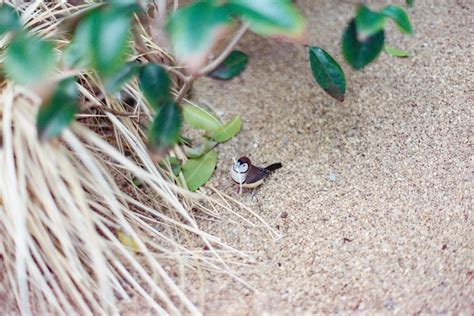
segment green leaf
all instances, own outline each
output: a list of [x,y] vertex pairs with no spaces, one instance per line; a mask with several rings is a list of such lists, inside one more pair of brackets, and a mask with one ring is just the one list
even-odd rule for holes
[[197,2],[177,10],[169,17],[166,27],[176,58],[187,67],[189,72],[195,73],[206,63],[208,54],[217,41],[225,32],[229,26],[232,19],[230,12],[226,6],[216,6],[208,2]]
[[234,137],[241,129],[242,125],[241,121],[240,116],[236,116],[235,118],[225,125],[214,132],[213,137],[217,142],[222,143],[227,141]]
[[114,6],[127,7],[135,6],[137,3],[137,1],[135,0],[109,0],[110,4]]
[[175,102],[170,102],[165,105],[161,107],[151,125],[149,133],[149,144],[151,149],[161,151],[159,150],[164,150],[173,145],[176,144],[179,139],[180,130],[182,125],[180,111]]
[[9,5],[5,4],[1,4],[3,5],[0,5],[0,35],[2,35],[7,32],[19,30],[21,27],[20,19],[18,13],[14,8]]
[[403,58],[405,57],[409,57],[409,52],[407,51],[398,49],[385,45],[384,48],[385,51],[392,56],[397,57]]
[[205,140],[204,142],[194,147],[185,147],[185,153],[188,158],[196,158],[200,157],[208,152],[212,149],[217,145],[217,142],[210,140]]
[[195,191],[207,182],[210,178],[214,172],[217,162],[217,155],[216,151],[212,150],[206,154],[199,158],[195,159],[191,159],[186,162],[182,167],[182,171],[187,185],[190,191]]
[[159,164],[162,168],[166,169],[170,169],[174,175],[174,176],[178,176],[181,170],[181,164],[179,160],[175,157],[169,156],[166,160],[162,160]]
[[55,64],[55,56],[53,50],[53,46],[51,42],[43,40],[33,35],[20,34],[12,41],[7,49],[4,64],[5,70],[9,78],[20,84],[30,84],[44,78],[54,70]]
[[223,125],[220,120],[205,110],[203,108],[191,105],[187,105],[183,107],[183,116],[185,121],[191,126],[198,129],[202,129],[211,133],[213,133],[220,129]]
[[246,22],[249,23],[249,28],[254,32],[262,36],[279,37],[286,38],[300,42],[304,42],[306,38],[306,27],[304,18],[294,4],[287,0],[229,0],[229,7]]
[[309,47],[309,56],[312,73],[314,78],[324,91],[339,101],[343,102],[346,89],[345,75],[339,64],[324,50],[318,47]]
[[51,98],[40,107],[37,117],[36,125],[39,139],[43,141],[60,135],[64,128],[68,126],[73,120],[75,115],[79,109],[77,102],[78,102],[78,88],[74,77],[61,80]]
[[390,5],[386,7],[380,12],[384,15],[392,19],[397,25],[401,31],[403,33],[408,34],[412,34],[413,30],[413,29],[407,14],[406,14],[405,10],[400,7],[394,5]]
[[163,103],[171,99],[170,92],[171,81],[166,70],[162,67],[156,64],[150,63],[142,67],[139,77],[139,86],[144,95],[145,98],[150,106],[156,109]]
[[385,16],[377,12],[371,10],[364,5],[360,5],[358,8],[355,20],[357,30],[359,34],[365,36],[369,36],[378,32],[384,28],[385,20]]
[[129,30],[131,22],[131,11],[118,7],[103,7],[94,10],[84,17],[76,29],[73,41],[77,41],[78,46],[76,49],[80,52],[76,55],[82,55],[87,62],[89,59],[101,78],[103,78],[116,73],[125,61],[127,50],[127,43],[129,35]]
[[71,41],[64,50],[63,59],[63,63],[70,68],[81,68],[89,66],[92,64],[93,54],[91,45],[92,41],[92,34],[95,33],[93,20],[89,16],[93,14],[98,14],[99,9],[95,8],[89,10],[84,13],[81,13],[81,21],[75,29],[74,35]]
[[82,68],[88,66],[91,61],[91,57],[87,58],[85,51],[79,42],[79,40],[72,40],[66,47],[63,54],[62,59],[63,64],[69,68]]
[[357,37],[357,32],[355,20],[352,19],[345,30],[342,39],[342,49],[345,60],[355,69],[361,69],[374,60],[378,56],[382,49],[384,44],[384,31],[382,30],[368,37],[364,41],[360,41]]
[[414,0],[406,0],[406,5],[409,7],[413,7],[414,3]]
[[139,68],[136,62],[128,62],[118,69],[116,73],[109,75],[103,79],[104,88],[108,93],[112,93],[117,91],[128,81],[137,73]]
[[223,80],[228,80],[233,78],[241,73],[245,68],[248,62],[248,55],[238,50],[233,50],[229,55],[221,64],[208,74],[208,76],[214,79]]

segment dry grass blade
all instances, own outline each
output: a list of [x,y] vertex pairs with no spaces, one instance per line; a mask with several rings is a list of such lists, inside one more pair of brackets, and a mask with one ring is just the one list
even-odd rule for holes
[[[128,83],[122,93],[134,102],[133,106],[127,103],[119,95],[106,97],[95,77],[86,72],[74,73],[80,75],[79,88],[83,109],[73,127],[65,131],[60,139],[41,144],[36,136],[35,119],[41,100],[40,96],[27,89],[3,82],[0,89],[0,226],[0,292],[5,313],[19,311],[24,314],[116,314],[120,312],[117,302],[128,302],[134,293],[159,315],[188,313],[201,314],[194,304],[189,300],[165,266],[175,274],[189,266],[200,274],[202,269],[229,275],[245,283],[232,273],[230,266],[240,262],[234,258],[248,255],[226,245],[217,238],[201,230],[191,208],[216,217],[219,209],[229,212],[255,226],[251,221],[233,211],[231,204],[239,205],[213,188],[217,196],[212,198],[199,193],[189,192],[167,177],[168,171],[154,163],[145,147],[146,135],[141,124],[150,120],[152,114],[144,104],[136,82]],[[22,12],[23,23],[32,31],[42,36],[56,39],[60,46],[67,44],[67,40],[54,32],[63,19],[79,9],[66,3],[26,2],[17,6]],[[164,60],[172,60],[169,55],[153,43],[148,34],[142,33],[143,42]],[[56,75],[52,82],[71,74],[70,70]],[[181,159],[186,158],[178,146],[173,153]],[[250,212],[275,235],[277,235],[257,214]],[[136,177],[143,183],[138,187],[132,183]],[[121,240],[120,234],[125,234],[129,240],[128,244]],[[117,113],[133,113],[118,117]],[[132,59],[144,57],[137,53]]]

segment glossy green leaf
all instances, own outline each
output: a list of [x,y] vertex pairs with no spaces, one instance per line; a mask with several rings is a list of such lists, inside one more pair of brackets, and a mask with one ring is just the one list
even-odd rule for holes
[[407,51],[398,49],[385,45],[384,48],[385,51],[392,56],[397,57],[403,58],[405,57],[409,57],[409,52]]
[[160,151],[165,149],[177,143],[179,139],[180,130],[182,125],[180,111],[177,105],[173,102],[170,102],[165,105],[161,107],[157,113],[155,118],[151,125],[149,133],[149,144],[151,149]]
[[346,89],[346,84],[344,72],[338,63],[324,50],[318,47],[309,47],[309,56],[312,73],[315,80],[327,93],[339,101],[343,102]]
[[20,29],[21,27],[20,19],[18,13],[14,8],[7,4],[1,4],[0,7],[0,35],[2,35],[7,32],[12,31],[14,31]]
[[211,133],[213,133],[220,129],[223,125],[218,118],[211,114],[205,110],[203,108],[191,105],[187,105],[183,107],[183,116],[185,121],[191,126],[198,129],[202,129]]
[[51,98],[44,103],[40,108],[37,117],[36,127],[39,139],[43,141],[60,135],[64,128],[68,126],[73,121],[75,114],[79,111],[78,102],[78,90],[75,78],[71,77],[63,80],[57,85],[56,89]]
[[142,67],[139,77],[139,86],[145,98],[150,106],[156,109],[162,104],[167,101],[171,99],[170,91],[171,81],[166,70],[162,67],[156,64],[149,63]]
[[5,70],[9,78],[20,84],[30,84],[44,78],[54,70],[55,64],[55,56],[53,50],[53,44],[49,42],[32,35],[20,34],[12,41],[7,49],[4,64]]
[[236,116],[235,118],[225,125],[214,132],[213,137],[217,142],[222,143],[227,141],[234,137],[236,134],[240,132],[242,125],[241,121],[240,116]]
[[238,75],[245,69],[249,59],[247,54],[237,50],[233,50],[229,55],[221,64],[208,74],[208,76],[214,79],[223,80],[228,80],[233,78]]
[[218,39],[222,36],[229,26],[232,19],[230,12],[226,6],[216,6],[208,2],[197,2],[185,7],[181,8],[175,11],[170,17],[167,23],[166,27],[175,55],[179,61],[185,65],[190,73],[195,73],[206,63],[208,54]]
[[66,66],[70,68],[81,68],[85,67],[89,65],[91,59],[86,57],[86,53],[82,46],[80,46],[79,41],[71,41],[66,47],[63,54],[62,59],[62,63]]
[[355,20],[358,33],[363,36],[369,36],[378,32],[384,28],[385,20],[385,16],[378,12],[373,11],[364,5],[360,5],[358,8]]
[[200,157],[208,152],[212,149],[217,145],[217,142],[210,140],[205,140],[205,141],[198,145],[194,147],[185,147],[185,153],[188,158],[196,158]]
[[138,73],[139,67],[136,62],[128,62],[118,69],[116,73],[111,74],[107,76],[103,79],[104,88],[108,93],[112,93],[117,91],[128,81],[136,74]]
[[384,15],[392,19],[397,25],[401,31],[402,32],[408,34],[412,34],[413,30],[411,23],[408,16],[405,11],[405,10],[400,7],[394,5],[390,5],[386,7],[380,12]]
[[186,162],[182,167],[182,171],[187,185],[190,191],[195,191],[207,182],[213,174],[217,164],[217,155],[216,151],[212,150],[206,154],[199,158],[195,159],[191,159]]
[[81,14],[81,22],[76,26],[75,30],[74,35],[71,41],[67,46],[64,51],[63,58],[63,63],[67,66],[71,68],[81,68],[89,66],[92,64],[92,59],[93,59],[91,46],[92,40],[92,36],[93,32],[95,32],[94,28],[95,26],[92,19],[88,17],[90,15],[99,10],[100,9],[95,8]]
[[102,78],[115,73],[124,64],[127,51],[127,44],[131,22],[131,11],[115,7],[102,7],[89,13],[80,23],[76,29],[73,42],[77,41],[78,48],[77,49],[86,61],[90,59],[94,67]]
[[229,6],[243,21],[248,23],[251,30],[256,33],[263,36],[278,37],[285,38],[300,42],[306,41],[306,24],[302,15],[293,3],[287,0],[228,0]]
[[378,56],[382,49],[384,44],[384,31],[382,30],[366,38],[365,40],[361,41],[357,38],[357,32],[355,20],[353,18],[350,22],[344,32],[342,40],[342,49],[345,60],[355,69],[361,69],[374,60]]

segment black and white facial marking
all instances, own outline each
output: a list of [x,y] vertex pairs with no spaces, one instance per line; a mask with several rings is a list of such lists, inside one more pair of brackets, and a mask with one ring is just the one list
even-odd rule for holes
[[235,162],[231,168],[231,176],[234,181],[238,183],[244,183],[246,179],[248,170],[249,170],[251,162],[250,161],[247,157],[243,157],[241,158]]

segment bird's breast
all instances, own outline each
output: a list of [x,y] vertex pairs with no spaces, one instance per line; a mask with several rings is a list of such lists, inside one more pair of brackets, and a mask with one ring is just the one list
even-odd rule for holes
[[244,183],[246,179],[246,173],[240,173],[234,170],[233,166],[231,166],[230,170],[231,176],[234,181],[238,183]]

